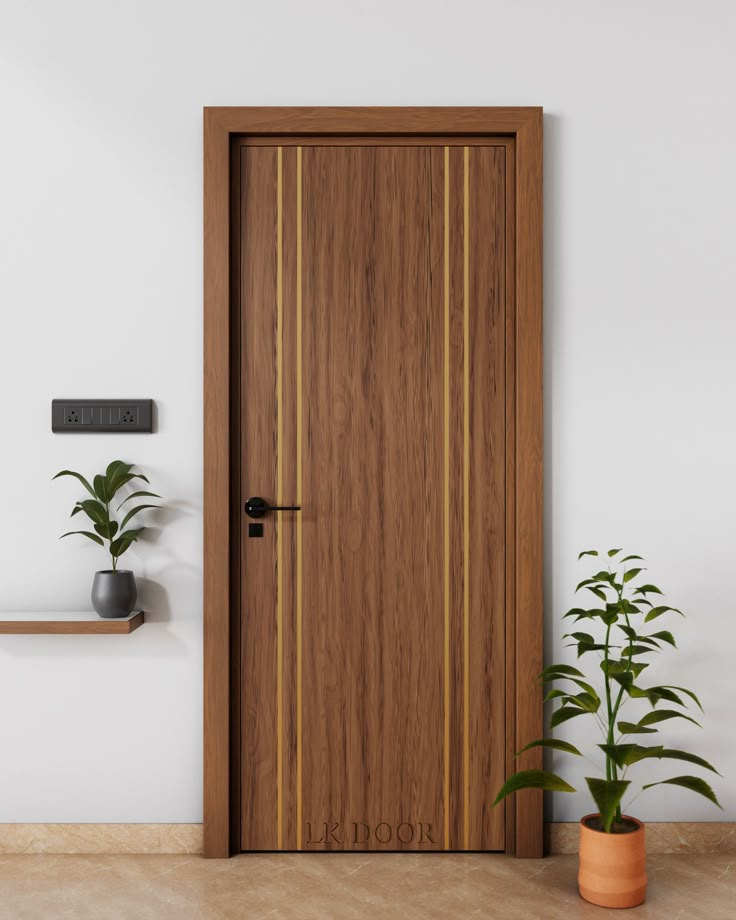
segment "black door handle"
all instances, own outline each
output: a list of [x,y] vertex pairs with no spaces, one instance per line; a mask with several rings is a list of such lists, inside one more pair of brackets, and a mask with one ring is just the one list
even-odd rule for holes
[[268,512],[293,511],[297,511],[301,510],[299,506],[270,506],[267,501],[260,497],[255,496],[246,500],[244,507],[246,513],[252,518],[256,519],[264,517]]

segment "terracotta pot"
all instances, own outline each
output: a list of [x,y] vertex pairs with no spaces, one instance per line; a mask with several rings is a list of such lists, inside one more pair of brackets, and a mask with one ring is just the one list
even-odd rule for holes
[[647,880],[646,873],[645,825],[629,815],[623,818],[637,825],[637,829],[627,833],[605,833],[587,826],[588,819],[600,817],[591,813],[580,820],[579,870],[578,881],[580,895],[586,900],[597,905],[610,908],[625,908],[637,906],[645,901]]

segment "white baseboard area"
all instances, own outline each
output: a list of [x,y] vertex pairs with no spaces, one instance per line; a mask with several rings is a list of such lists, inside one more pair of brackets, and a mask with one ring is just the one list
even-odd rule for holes
[[[698,855],[721,854],[736,854],[736,822],[655,822],[646,824],[646,844],[648,854],[691,854]],[[569,823],[553,822],[545,825],[545,851],[552,854],[573,854],[578,852],[579,834],[579,826],[577,822]]]
[[201,854],[203,849],[203,825],[197,824],[0,824],[0,854]]

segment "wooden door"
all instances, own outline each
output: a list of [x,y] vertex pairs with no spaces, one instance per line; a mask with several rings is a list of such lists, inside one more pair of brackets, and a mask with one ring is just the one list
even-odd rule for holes
[[506,772],[505,616],[507,571],[507,302],[509,147],[504,141],[362,141],[352,139],[281,144],[242,140],[234,149],[235,295],[240,306],[240,501],[259,496],[269,504],[301,507],[240,518],[240,769],[242,850],[503,850],[505,807],[490,808]]

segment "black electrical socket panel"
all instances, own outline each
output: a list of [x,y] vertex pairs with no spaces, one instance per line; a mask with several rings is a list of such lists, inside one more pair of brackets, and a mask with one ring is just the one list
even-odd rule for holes
[[149,399],[67,399],[53,399],[52,404],[52,432],[59,433],[151,433],[153,429],[153,401]]

